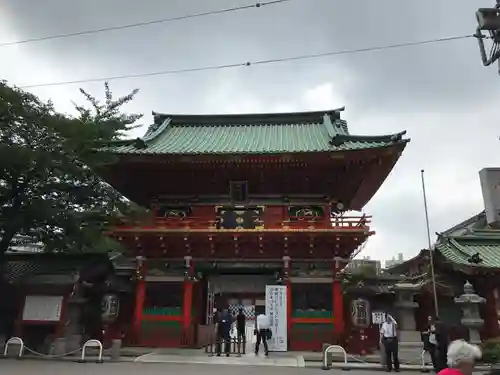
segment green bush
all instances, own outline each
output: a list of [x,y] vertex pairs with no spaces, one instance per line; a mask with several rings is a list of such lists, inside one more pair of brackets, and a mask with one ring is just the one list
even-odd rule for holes
[[482,356],[482,362],[487,363],[494,364],[500,362],[500,337],[487,340],[481,344]]

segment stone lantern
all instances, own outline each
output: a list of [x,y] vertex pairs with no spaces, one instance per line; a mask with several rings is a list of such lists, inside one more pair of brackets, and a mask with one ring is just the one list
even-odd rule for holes
[[420,347],[421,343],[420,333],[416,329],[415,314],[415,310],[420,305],[414,301],[414,296],[420,287],[414,284],[405,282],[394,284],[394,289],[397,299],[395,305],[394,305],[398,311],[399,337],[401,343],[417,343]]
[[463,317],[460,322],[469,330],[469,341],[476,344],[481,343],[479,330],[484,324],[484,320],[480,318],[479,305],[485,303],[486,299],[476,294],[472,285],[467,281],[464,285],[463,294],[455,298],[455,303],[459,304],[463,312]]

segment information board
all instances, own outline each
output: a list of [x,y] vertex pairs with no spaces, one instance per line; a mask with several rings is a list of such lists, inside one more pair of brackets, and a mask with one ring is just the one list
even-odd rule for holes
[[287,299],[286,286],[280,285],[266,285],[266,303],[265,307],[266,315],[270,320],[272,336],[268,343],[270,351],[287,351]]
[[381,311],[373,311],[372,314],[372,324],[382,324],[385,320],[385,312]]
[[60,320],[63,301],[63,296],[34,295],[29,295],[25,297],[23,313],[23,321],[34,321],[57,322]]

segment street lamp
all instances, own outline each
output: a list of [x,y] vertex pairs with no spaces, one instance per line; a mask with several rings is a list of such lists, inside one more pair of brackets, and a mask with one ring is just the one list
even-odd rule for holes
[[[481,8],[476,11],[476,15],[478,26],[474,35],[478,41],[482,61],[484,66],[489,66],[498,60],[499,66],[499,75],[500,73],[500,0],[497,0],[496,8]],[[488,54],[487,52],[484,40],[487,38],[493,41]]]

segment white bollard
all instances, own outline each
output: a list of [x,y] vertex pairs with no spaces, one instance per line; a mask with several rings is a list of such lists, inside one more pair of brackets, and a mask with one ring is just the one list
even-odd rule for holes
[[17,358],[20,359],[22,358],[24,351],[24,344],[23,340],[19,337],[12,337],[5,342],[4,353],[4,357],[7,357],[8,350],[8,346],[12,344],[16,344],[20,345],[19,353],[18,354]]
[[330,368],[330,364],[328,364],[328,357],[327,355],[329,351],[333,349],[337,349],[341,351],[343,353],[344,357],[344,370],[347,370],[347,353],[345,349],[342,346],[338,345],[330,345],[324,350],[323,357],[323,365],[322,369],[325,370],[329,370]]
[[83,345],[81,357],[79,362],[84,364],[85,360],[85,354],[86,348],[90,347],[99,349],[99,353],[97,363],[103,363],[102,357],[103,353],[103,347],[102,343],[98,340],[94,339],[90,339]]

